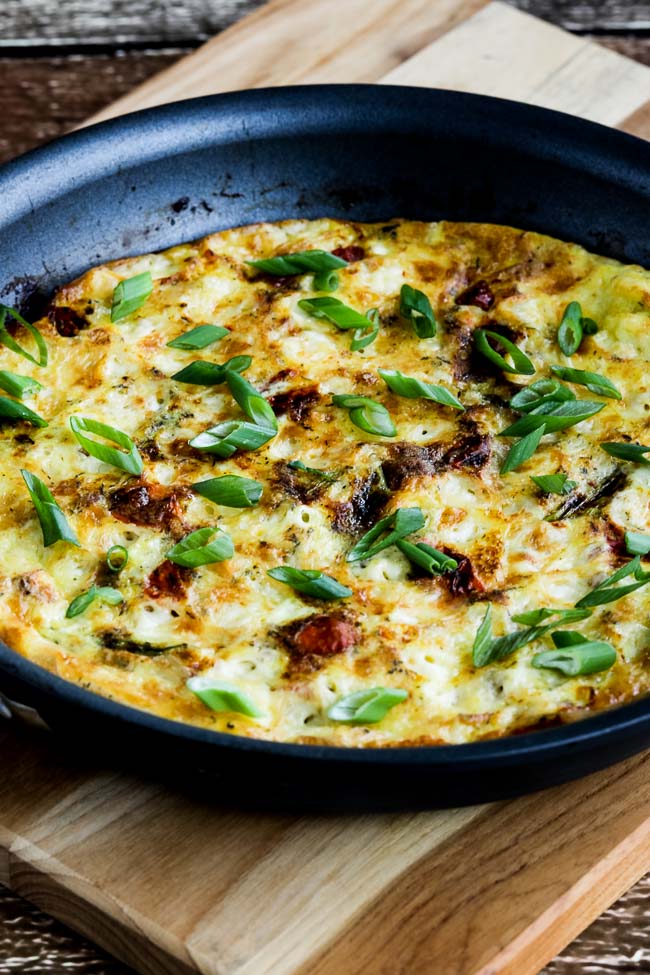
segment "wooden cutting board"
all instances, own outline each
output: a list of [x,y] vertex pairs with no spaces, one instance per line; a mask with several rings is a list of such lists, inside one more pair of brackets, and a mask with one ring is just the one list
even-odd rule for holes
[[[0,731],[0,880],[147,975],[533,975],[650,866],[650,752],[568,786],[505,803],[450,811],[395,815],[304,818],[225,811],[160,785],[120,773],[79,768],[49,739],[7,721]],[[102,118],[174,99],[239,88],[301,82],[376,81],[455,88],[511,97],[568,111],[650,137],[650,70],[498,3],[462,0],[275,0],[102,113]]]

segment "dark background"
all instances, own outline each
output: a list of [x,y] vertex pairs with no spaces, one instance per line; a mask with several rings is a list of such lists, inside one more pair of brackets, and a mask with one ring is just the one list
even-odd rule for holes
[[[261,4],[262,0],[0,0],[0,161],[4,161],[40,143],[60,135]],[[128,970],[0,886],[0,975],[131,975]],[[621,975],[650,973],[650,874],[546,968],[544,975]],[[650,65],[650,0],[510,0],[514,5]],[[331,0],[332,11],[344,6],[344,0]]]

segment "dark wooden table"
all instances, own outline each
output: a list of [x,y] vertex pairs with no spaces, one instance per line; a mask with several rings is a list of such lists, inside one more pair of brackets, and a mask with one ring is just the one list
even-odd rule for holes
[[[0,131],[0,162],[61,134],[168,65],[260,4],[262,0],[0,0],[0,101],[3,116]],[[62,975],[66,971],[87,975],[130,975],[126,968],[9,892],[0,887],[0,975]],[[650,973],[650,874],[595,923],[545,970],[544,975],[622,975]],[[598,42],[650,65],[650,0],[511,0],[516,6],[584,35],[592,35]]]

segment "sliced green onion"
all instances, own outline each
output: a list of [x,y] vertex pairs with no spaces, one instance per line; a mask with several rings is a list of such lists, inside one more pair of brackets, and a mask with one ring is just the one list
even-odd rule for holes
[[628,443],[609,442],[601,444],[602,449],[612,456],[622,459],[646,465],[650,463],[650,458],[644,457],[645,454],[650,452],[650,446]]
[[[144,468],[142,459],[132,439],[125,433],[111,426],[87,417],[74,416],[70,417],[70,426],[76,438],[85,451],[91,456],[101,461],[133,475],[140,475]],[[117,447],[108,446],[83,435],[86,431],[117,444]]]
[[580,633],[573,631],[560,630],[562,631],[556,631],[551,634],[551,638],[556,648],[566,648],[564,647],[579,645],[590,641]]
[[36,392],[44,387],[35,379],[0,369],[0,388],[17,398],[22,399],[24,395]]
[[204,565],[220,562],[230,559],[234,553],[234,547],[230,536],[224,531],[215,527],[204,527],[191,533],[175,545],[166,555],[167,560],[184,567],[194,568]]
[[[48,362],[48,353],[47,346],[39,330],[32,324],[28,322],[14,309],[8,306],[0,304],[0,345],[3,345],[33,363],[42,367],[46,366]],[[34,340],[38,353],[37,358],[19,344],[9,333],[5,325],[7,314],[26,329]]]
[[[476,347],[486,358],[505,372],[514,374],[531,375],[535,373],[535,368],[531,360],[513,342],[496,332],[484,329],[477,329],[474,334],[474,339]],[[488,338],[502,347],[511,358],[512,364],[489,344]]]
[[[635,591],[650,582],[650,572],[644,572],[638,555],[626,565],[604,580],[577,602],[575,607],[594,607],[612,602]],[[623,586],[617,585],[621,580],[633,575],[634,582]]]
[[616,660],[616,652],[610,644],[602,641],[588,641],[569,647],[541,652],[534,655],[531,662],[534,667],[539,668],[558,670],[567,676],[575,676],[592,674],[611,668]]
[[340,723],[359,724],[373,724],[382,721],[391,709],[408,698],[408,693],[403,689],[376,687],[371,689],[355,692],[340,699],[327,711],[327,715],[330,720]]
[[197,350],[202,349],[218,341],[229,334],[229,329],[211,324],[205,324],[193,328],[167,343],[167,347],[184,350]]
[[131,278],[122,280],[114,289],[111,312],[111,321],[116,322],[129,316],[143,305],[153,291],[153,280],[150,272],[146,271]]
[[94,585],[86,591],[80,594],[71,601],[66,611],[65,618],[73,618],[84,613],[95,600],[99,600],[110,605],[120,605],[124,600],[122,594],[117,590],[111,587],[98,587]]
[[291,587],[302,594],[320,599],[329,600],[340,599],[350,597],[353,593],[352,589],[346,587],[330,576],[318,570],[302,570],[287,566],[281,566],[268,570],[267,574],[273,579]]
[[550,401],[533,409],[497,435],[501,437],[512,437],[523,436],[540,427],[544,427],[547,433],[559,431],[570,427],[594,415],[602,410],[606,404],[600,401],[587,401],[573,400],[560,402]]
[[578,609],[574,608],[562,609],[542,608],[511,616],[514,622],[521,623],[530,626],[537,626],[555,616],[552,625],[554,626],[561,622],[565,624],[584,620],[588,618],[592,615],[591,611],[586,609]]
[[623,396],[610,380],[603,376],[596,373],[567,367],[555,366],[551,366],[551,371],[561,379],[579,385],[583,385],[594,394],[609,398],[621,400]]
[[253,359],[249,356],[235,356],[223,364],[219,364],[200,360],[196,360],[170,377],[176,381],[189,384],[210,386],[224,383],[230,371],[241,373],[250,367]]
[[584,335],[589,336],[596,334],[599,330],[597,323],[592,319],[584,316],[581,320],[582,327]]
[[557,474],[547,475],[531,476],[531,479],[541,491],[547,494],[554,494],[565,495],[570,493],[577,486],[577,482],[568,479],[567,475],[562,472]]
[[346,556],[346,561],[350,562],[369,559],[391,545],[424,527],[425,519],[421,509],[417,507],[411,508],[399,508],[376,523],[353,547]]
[[351,421],[364,432],[378,436],[393,437],[398,434],[388,410],[382,405],[367,397],[345,394],[339,394],[332,397],[333,404],[348,409]]
[[339,299],[328,297],[298,300],[298,307],[316,318],[328,320],[342,330],[367,328],[368,320],[366,316],[345,304]]
[[458,567],[458,561],[423,542],[414,543],[401,539],[395,542],[397,548],[414,564],[432,575],[438,575],[450,571],[455,571]]
[[397,370],[389,370],[379,369],[378,373],[391,390],[397,394],[409,398],[422,398],[463,411],[464,407],[460,401],[444,387],[428,383],[411,377],[405,376]]
[[0,396],[0,419],[3,419],[16,421],[20,420],[28,422],[34,426],[40,428],[48,426],[48,423],[32,410],[23,404],[7,397]]
[[277,432],[278,424],[272,407],[253,385],[235,371],[227,370],[226,377],[226,382],[233,397],[243,411],[256,426],[265,428],[273,433]]
[[110,571],[119,572],[125,568],[128,562],[129,556],[127,549],[121,545],[114,545],[106,552],[106,564]]
[[543,425],[534,429],[511,447],[500,469],[500,474],[506,474],[516,469],[533,455],[546,431]]
[[334,271],[322,271],[314,276],[313,283],[314,290],[325,292],[333,292],[337,290],[339,285],[339,275]]
[[318,274],[347,266],[348,262],[332,253],[316,249],[287,254],[265,259],[246,261],[247,264],[267,274],[278,276],[289,276],[311,272]]
[[189,679],[186,684],[187,688],[195,694],[207,707],[216,712],[224,712],[239,713],[253,718],[260,717],[261,713],[247,694],[243,692],[235,685],[208,677],[197,676]]
[[650,554],[650,535],[634,532],[626,531],[624,536],[627,552],[632,555],[637,555],[642,556]]
[[473,665],[478,668],[485,666],[490,660],[490,649],[493,638],[492,633],[492,605],[488,604],[485,614],[476,634],[473,645],[472,651]]
[[75,545],[79,545],[77,538],[67,521],[64,514],[46,485],[35,475],[25,470],[20,471],[27,487],[41,527],[44,547],[47,547],[60,540],[69,542]]
[[223,458],[231,457],[237,450],[255,450],[272,439],[276,435],[274,430],[244,421],[225,421],[198,435],[189,441],[190,446],[205,453],[210,453]]
[[565,309],[557,334],[558,343],[563,353],[568,357],[573,355],[578,349],[582,341],[584,329],[581,306],[579,302],[575,301],[569,304]]
[[205,497],[214,503],[229,507],[240,508],[252,507],[258,503],[263,491],[263,485],[257,481],[236,475],[224,475],[219,477],[209,479],[195,483],[191,486],[193,491]]
[[405,283],[400,290],[399,309],[399,314],[402,319],[411,323],[413,330],[418,338],[423,339],[434,337],[437,331],[437,321],[429,299],[423,292]]
[[552,379],[542,379],[534,382],[522,389],[511,398],[510,406],[519,412],[526,413],[549,402],[556,403],[569,400],[575,400],[576,396],[568,387]]
[[310,474],[320,479],[333,483],[337,481],[337,477],[329,472],[306,466],[301,460],[296,460],[294,461],[290,461],[287,465],[290,469],[297,470]]
[[351,351],[358,351],[370,345],[376,338],[379,332],[380,326],[380,321],[378,309],[374,308],[369,310],[366,314],[369,324],[365,327],[358,328],[354,331],[350,346]]
[[566,610],[541,609],[513,616],[513,621],[525,624],[528,628],[514,631],[501,637],[493,638],[491,632],[491,616],[487,612],[474,641],[473,657],[474,666],[479,667],[504,659],[525,645],[539,639],[559,623],[570,623],[588,618],[591,614],[591,610],[574,608]]

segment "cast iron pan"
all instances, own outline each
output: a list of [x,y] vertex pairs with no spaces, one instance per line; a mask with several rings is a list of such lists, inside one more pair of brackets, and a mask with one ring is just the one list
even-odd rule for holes
[[[99,262],[162,248],[224,228],[260,220],[324,216],[371,221],[396,217],[500,222],[547,233],[621,260],[650,266],[650,145],[617,132],[558,113],[510,102],[450,92],[379,86],[331,86],[261,90],[189,101],[133,115],[76,133],[9,164],[0,173],[0,300],[34,314],[51,289]],[[235,738],[163,720],[106,700],[54,677],[0,645],[0,685],[6,694],[31,705],[78,751],[80,742],[90,742],[94,759],[195,775],[201,770],[201,793],[259,804],[275,803],[301,809],[401,808],[476,803],[530,791],[588,773],[635,753],[650,744],[650,698],[568,726],[470,745],[374,750],[287,745]]]

